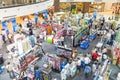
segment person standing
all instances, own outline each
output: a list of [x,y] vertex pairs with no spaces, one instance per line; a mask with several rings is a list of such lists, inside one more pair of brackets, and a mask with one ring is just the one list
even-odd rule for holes
[[93,53],[92,56],[92,60],[95,61],[96,61],[99,56],[97,51]]
[[31,28],[29,30],[29,35],[33,35],[33,32]]
[[81,68],[84,69],[85,67],[85,61],[83,56],[81,59]]
[[22,71],[20,74],[20,79],[23,80],[27,80],[27,76],[26,71]]
[[92,74],[93,76],[97,68],[97,64],[93,63],[92,66]]
[[64,46],[64,37],[62,35],[61,40],[61,45]]
[[86,66],[85,69],[85,77],[88,78],[91,72],[91,67],[90,66]]
[[81,67],[81,60],[82,59],[78,58],[78,62],[77,66],[80,73]]
[[88,57],[86,54],[84,59],[85,61],[85,66],[89,65],[91,61],[89,57]]
[[7,71],[9,74],[10,78],[15,78],[15,74],[14,73],[12,64],[9,62],[8,63],[6,66]]
[[5,44],[6,42],[6,38],[7,34],[5,30],[6,29],[2,29],[2,39]]
[[35,76],[36,80],[42,80],[41,76],[41,72],[38,67],[36,67]]
[[1,44],[0,45],[0,50],[2,48],[3,44],[4,43],[2,38],[2,34],[0,34],[0,40]]

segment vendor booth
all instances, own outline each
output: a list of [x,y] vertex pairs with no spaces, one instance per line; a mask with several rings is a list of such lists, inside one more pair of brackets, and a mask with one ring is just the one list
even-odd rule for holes
[[81,28],[74,37],[73,40],[73,46],[77,46],[81,43],[79,42],[85,39],[86,37],[87,39],[87,34],[89,30],[87,25],[83,26],[85,27],[81,27]]

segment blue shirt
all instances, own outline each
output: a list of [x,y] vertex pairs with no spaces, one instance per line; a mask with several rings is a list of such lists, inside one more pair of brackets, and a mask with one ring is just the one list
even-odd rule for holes
[[36,78],[40,78],[41,74],[41,71],[39,70],[37,70],[35,74],[36,74]]

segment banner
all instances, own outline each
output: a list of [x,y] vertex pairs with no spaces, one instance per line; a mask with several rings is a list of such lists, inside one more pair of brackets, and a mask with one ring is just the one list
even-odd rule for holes
[[2,24],[2,28],[5,29],[6,33],[9,33],[8,26],[7,28],[7,23],[10,23],[7,21],[3,21]]
[[13,32],[17,32],[17,26],[16,19],[14,18],[12,19],[11,19],[13,30]]

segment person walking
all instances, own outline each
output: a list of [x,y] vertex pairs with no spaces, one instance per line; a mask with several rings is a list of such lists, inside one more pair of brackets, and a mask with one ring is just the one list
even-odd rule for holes
[[61,45],[64,46],[64,37],[62,35],[61,40]]
[[81,68],[84,69],[85,67],[85,62],[83,57],[81,60]]
[[7,34],[5,30],[6,29],[2,29],[2,39],[5,44],[6,42],[6,38]]
[[31,27],[29,30],[29,35],[33,35],[33,32]]
[[97,68],[97,64],[95,63],[93,63],[92,66],[92,74],[93,76]]
[[9,62],[8,62],[6,66],[6,69],[9,74],[10,78],[15,78],[15,74],[14,73],[12,64]]
[[85,61],[85,66],[89,65],[91,61],[89,57],[88,57],[86,54],[84,59]]
[[95,61],[96,61],[99,56],[97,51],[93,53],[92,56],[92,60]]
[[88,78],[91,72],[91,67],[90,66],[86,66],[85,69],[85,77]]

